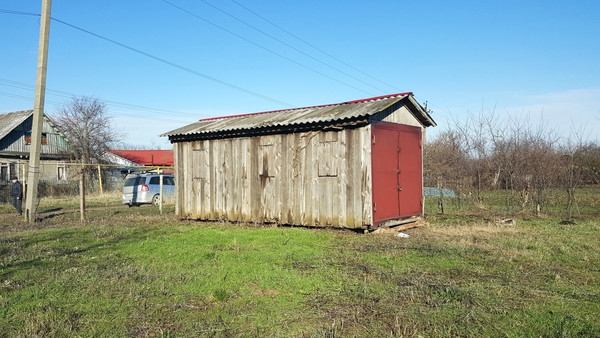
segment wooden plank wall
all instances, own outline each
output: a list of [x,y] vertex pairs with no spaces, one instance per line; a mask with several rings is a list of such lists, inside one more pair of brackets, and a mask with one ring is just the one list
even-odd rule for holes
[[367,126],[359,129],[323,132],[319,131],[228,139],[195,141],[174,143],[175,171],[178,189],[176,213],[183,218],[248,222],[356,228],[367,228],[372,222],[371,169],[370,151],[371,127]]

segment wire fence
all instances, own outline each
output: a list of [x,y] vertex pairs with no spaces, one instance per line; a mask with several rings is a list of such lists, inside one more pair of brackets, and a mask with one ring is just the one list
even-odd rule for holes
[[[168,174],[173,172],[173,167],[167,166],[148,166],[126,167],[121,165],[101,164],[60,163],[60,166],[65,166],[65,171],[51,178],[47,177],[39,180],[38,187],[38,198],[53,197],[80,196],[81,192],[81,180],[85,181],[84,190],[86,195],[95,194],[118,192],[123,188],[124,183],[129,175],[134,174],[150,172],[157,172]],[[9,203],[11,199],[11,182],[3,179],[0,183],[0,202]],[[26,194],[28,189],[27,175],[22,175],[20,179],[23,184],[24,193]]]
[[549,186],[542,189],[508,189],[504,188],[486,189],[478,189],[475,185],[457,181],[447,180],[442,187],[424,187],[425,203],[425,213],[430,214],[454,212],[466,212],[483,211],[494,214],[511,215],[547,215],[568,218],[590,215],[600,215],[600,184],[584,184],[571,191],[558,187]]
[[[458,179],[439,177],[432,179],[426,176],[424,181],[425,213],[430,214],[458,211],[481,210],[505,214],[563,214],[567,217],[590,214],[600,215],[600,184],[581,184],[576,190],[567,190],[558,186],[549,186],[534,188],[527,186],[520,189],[515,188],[505,189],[501,187],[483,189],[479,189],[472,179]],[[118,196],[129,174],[150,172],[173,173],[173,167],[157,166],[126,167],[122,165],[100,164],[65,163],[66,170],[63,176],[59,175],[53,179],[40,179],[38,187],[38,198],[81,197],[81,180],[85,181],[84,192],[87,196],[106,193],[114,193]],[[0,185],[0,202],[11,203],[11,181],[1,180]],[[25,179],[23,184],[26,195],[27,187],[26,176],[21,174]],[[114,204],[121,204],[121,199],[117,198]]]

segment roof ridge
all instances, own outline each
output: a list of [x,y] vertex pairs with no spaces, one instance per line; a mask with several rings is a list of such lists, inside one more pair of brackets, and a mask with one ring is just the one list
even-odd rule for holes
[[292,111],[304,109],[315,108],[344,105],[347,104],[354,104],[367,102],[374,101],[402,96],[407,96],[412,94],[412,92],[402,92],[400,93],[390,94],[379,96],[361,99],[337,103],[317,105],[311,106],[291,108],[281,109],[261,112],[247,113],[231,115],[216,117],[209,117],[200,119],[199,122],[201,121],[222,120],[220,119],[234,118],[248,116],[252,116],[264,114],[274,113],[286,111]]

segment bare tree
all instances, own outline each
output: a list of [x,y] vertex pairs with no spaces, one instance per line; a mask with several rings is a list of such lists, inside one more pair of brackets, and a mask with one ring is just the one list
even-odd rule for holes
[[493,110],[487,113],[482,112],[477,115],[468,115],[466,119],[460,120],[456,119],[454,122],[454,127],[464,140],[466,154],[471,161],[471,165],[467,166],[465,174],[472,175],[475,181],[473,184],[476,189],[476,198],[478,203],[483,203],[482,190],[486,173],[491,165],[489,154],[492,150],[490,138],[490,126],[496,125],[498,120]]
[[[426,184],[440,188],[438,207],[440,211],[444,211],[443,187],[454,188],[459,194],[455,200],[460,208],[461,196],[475,196],[479,204],[483,206],[482,190],[491,189],[499,189],[503,194],[490,194],[488,198],[501,197],[506,207],[505,213],[533,210],[538,216],[557,203],[563,202],[553,192],[559,189],[567,192],[566,207],[569,219],[578,211],[576,192],[583,184],[600,184],[600,147],[597,142],[585,141],[585,130],[578,130],[565,140],[557,130],[549,127],[548,121],[541,118],[536,121],[531,119],[529,114],[524,113],[497,115],[491,111],[463,117],[454,121],[447,130],[424,146],[424,171]],[[470,188],[476,189],[471,195]],[[498,204],[491,200],[492,205]]]
[[545,201],[546,190],[556,182],[557,170],[557,152],[555,148],[559,139],[555,131],[549,128],[547,122],[541,118],[537,124],[531,122],[529,114],[509,115],[506,121],[495,127],[490,125],[490,134],[493,141],[493,151],[491,159],[497,169],[496,174],[499,183],[506,193],[506,211],[512,211],[518,202],[521,210],[526,209],[533,202],[536,212],[540,213]]
[[[465,169],[468,165],[464,149],[464,139],[457,133],[451,130],[447,130],[439,135],[432,141],[428,141],[424,148],[424,172],[426,184],[430,186],[435,186],[439,189],[438,202],[438,210],[444,214],[444,189],[448,187],[456,189],[456,194],[460,199],[461,192],[460,188],[464,185],[463,181]],[[460,209],[460,200],[458,206]]]
[[[69,103],[59,107],[52,119],[59,129],[66,135],[70,142],[76,160],[84,164],[99,164],[103,162],[103,156],[110,147],[119,140],[120,134],[114,130],[111,117],[107,113],[105,104],[96,98],[88,97],[73,97]],[[83,220],[85,217],[85,189],[86,185],[93,187],[94,185],[85,182],[96,182],[96,180],[91,180],[97,175],[102,175],[99,169],[97,172],[87,165],[82,165],[81,169],[80,192],[82,199],[81,203],[82,215]]]
[[584,184],[600,184],[600,145],[596,142],[588,142],[579,149],[579,156],[581,160],[580,166],[584,175]]
[[562,162],[563,171],[561,179],[561,186],[567,191],[567,208],[568,217],[570,220],[575,212],[579,212],[575,194],[576,194],[576,189],[583,184],[585,176],[585,171],[581,164],[584,163],[582,148],[583,150],[585,145],[581,134],[576,134],[568,139],[561,149],[563,156],[562,155],[563,164]]
[[86,163],[100,163],[103,155],[110,147],[114,143],[119,140],[119,135],[114,129],[111,118],[107,113],[105,104],[96,98],[88,97],[73,97],[69,103],[59,107],[55,115],[52,117],[54,122],[59,128],[68,138],[73,148],[76,159]]

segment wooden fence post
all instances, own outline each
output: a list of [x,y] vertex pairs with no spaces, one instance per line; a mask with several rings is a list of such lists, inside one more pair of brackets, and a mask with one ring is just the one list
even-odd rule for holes
[[103,186],[101,174],[101,168],[99,164],[97,167],[98,172],[99,186],[100,190],[100,194],[103,194]]
[[80,187],[80,216],[81,222],[85,222],[86,217],[85,210],[85,169],[84,171],[85,166],[82,164],[81,168]]

